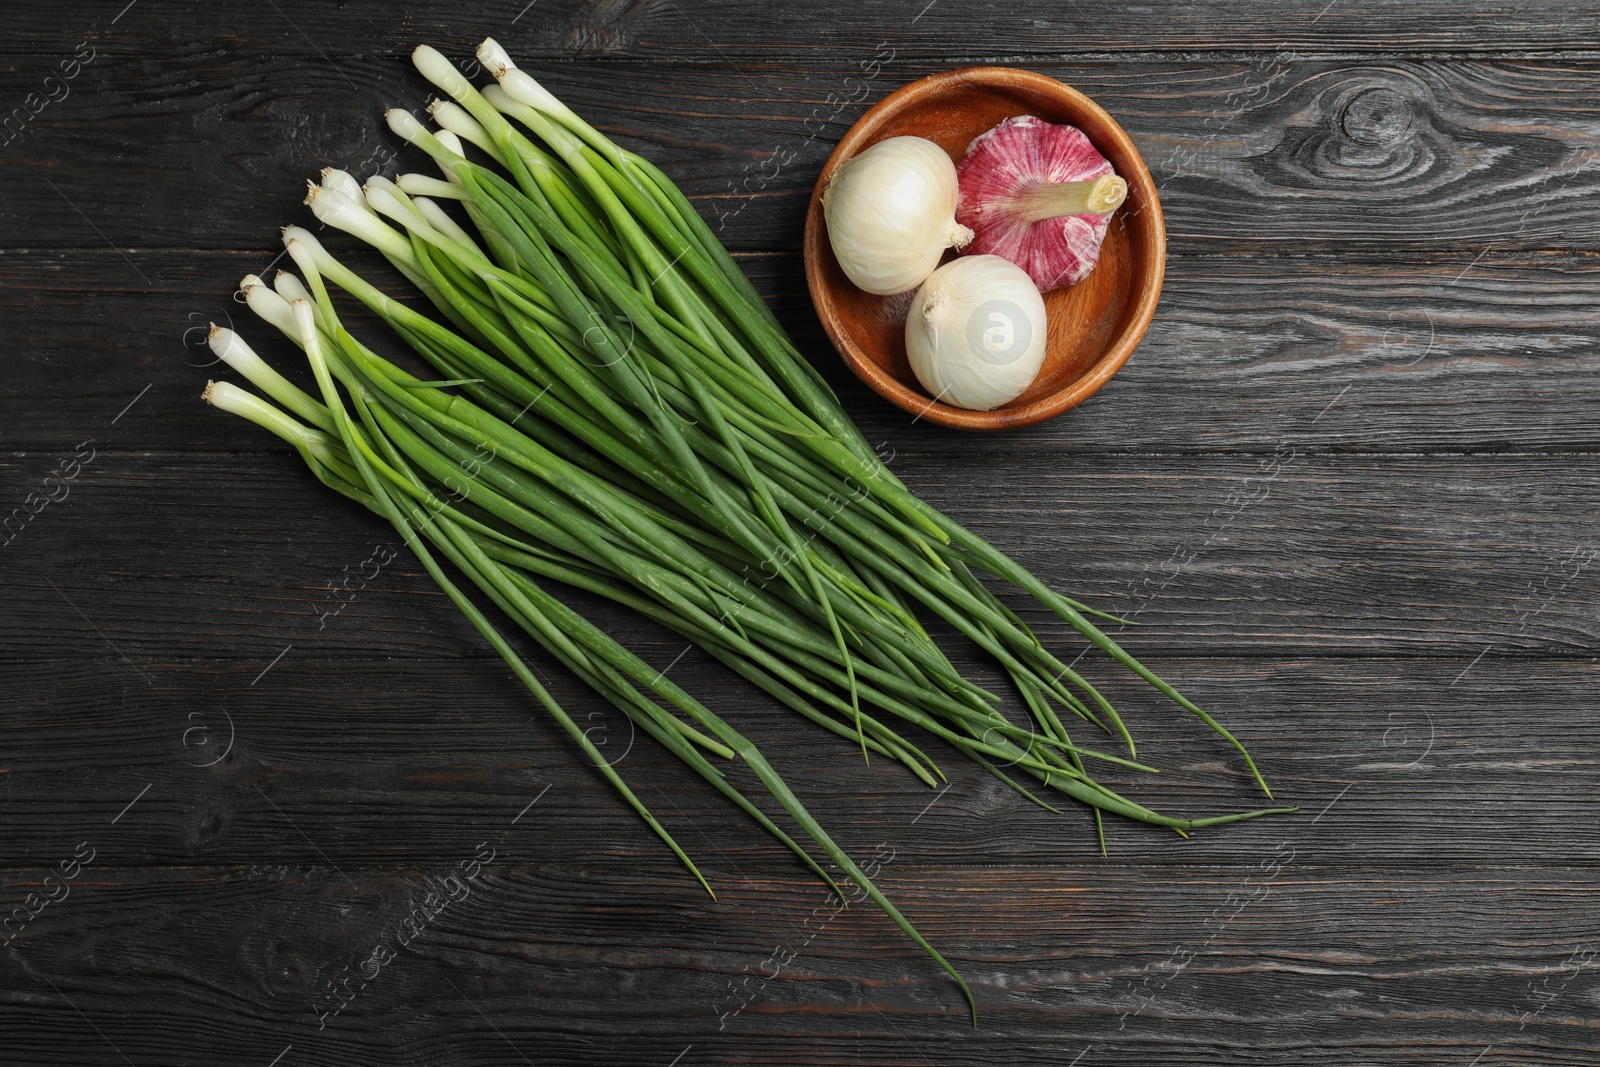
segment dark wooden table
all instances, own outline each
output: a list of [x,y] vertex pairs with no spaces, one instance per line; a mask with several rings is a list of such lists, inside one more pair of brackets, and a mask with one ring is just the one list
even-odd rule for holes
[[[1076,2],[495,1],[470,5],[37,1],[7,4],[0,70],[0,447],[0,619],[0,911],[14,917],[0,935],[0,1063],[9,1064],[953,1064],[1600,1064],[1600,726],[1595,713],[1600,471],[1600,173],[1600,9],[1591,3],[1509,4],[1335,0],[1113,7]],[[882,863],[881,883],[971,980],[982,1014],[972,1030],[956,987],[872,908],[841,911],[790,857],[551,664],[544,673],[709,871],[720,895],[708,899],[539,710],[405,553],[340,609],[337,588],[395,535],[317,484],[274,440],[203,406],[205,321],[255,322],[231,297],[237,278],[274,262],[278,225],[308,221],[299,183],[325,166],[391,173],[419,165],[381,126],[381,109],[427,98],[404,56],[424,40],[461,59],[489,33],[601,128],[662,163],[712,221],[908,483],[1064,589],[1138,618],[1127,644],[1238,731],[1296,814],[1193,836],[1113,822],[1104,859],[1082,812],[1044,813],[953,755],[940,793],[805,726],[660,630],[596,606],[606,626],[758,738],[848,848]],[[831,146],[872,100],[922,74],[980,61],[1025,66],[1075,84],[1123,122],[1157,176],[1171,233],[1166,292],[1146,343],[1109,387],[1079,410],[1030,432],[979,438],[914,424],[844,375],[810,311],[798,250],[805,196]],[[1140,798],[1197,814],[1253,802],[1240,762],[1202,729],[1091,658],[1165,775]],[[1063,625],[1029,614],[1049,643],[1076,648]],[[466,891],[446,877],[479,862]]]

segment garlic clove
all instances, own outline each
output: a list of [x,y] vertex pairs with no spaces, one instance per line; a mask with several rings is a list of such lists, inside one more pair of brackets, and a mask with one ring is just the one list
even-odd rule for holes
[[913,290],[937,267],[946,247],[964,247],[972,232],[955,221],[958,186],[956,167],[946,152],[936,144],[920,137],[900,136],[881,141],[843,163],[823,190],[822,201],[830,244],[841,267],[852,282],[869,293],[888,296]]
[[973,140],[957,168],[960,193],[956,218],[975,233],[964,253],[998,255],[1024,268],[1042,293],[1075,284],[1095,268],[1112,213],[1126,198],[1127,184],[1077,127],[1047,123],[1031,115],[1010,118]]
[[1043,298],[1024,270],[1007,260],[991,254],[959,257],[934,271],[919,289],[908,312],[905,333],[907,356],[917,379],[934,400],[973,410],[990,410],[1016,399],[1032,384],[1042,366],[1047,338],[1047,319]]

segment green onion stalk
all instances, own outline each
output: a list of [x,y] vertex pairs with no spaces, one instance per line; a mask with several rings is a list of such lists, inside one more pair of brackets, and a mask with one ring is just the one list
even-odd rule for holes
[[[935,786],[946,777],[904,728],[940,738],[1043,808],[1052,792],[1089,805],[1104,851],[1103,811],[1182,832],[1290,809],[1280,807],[1186,819],[1151,810],[1097,781],[1090,765],[1147,771],[1118,712],[1100,690],[1049,651],[981,576],[1018,588],[1233,745],[1267,797],[1266,783],[1238,738],[1107,637],[1090,616],[1113,618],[1048,588],[1027,570],[912,493],[877,455],[692,206],[660,170],[592,128],[486,40],[478,56],[499,82],[479,91],[433,48],[416,49],[416,67],[445,94],[429,108],[438,130],[399,110],[389,112],[390,128],[429,156],[441,173],[366,181],[328,169],[306,199],[317,218],[373,247],[428,300],[444,322],[386,295],[299,226],[284,230],[286,249],[300,271],[240,283],[247,304],[303,350],[317,388],[307,392],[273,369],[232,329],[212,328],[212,349],[269,400],[224,381],[209,384],[205,399],[285,439],[322,483],[388,519],[433,578],[610,783],[709,892],[711,887],[681,846],[601,755],[458,580],[476,588],[503,616],[756,821],[844,898],[838,881],[712,761],[741,760],[809,841],[957,982],[977,1016],[967,983],[832,839],[751,740],[546,589],[552,582],[610,599],[682,635],[803,718]],[[1000,697],[964,677],[921,624],[931,614],[970,639],[1000,663],[1022,700],[1027,726],[1002,713]],[[422,379],[356,340],[331,297],[338,289],[374,314],[438,376]],[[1126,745],[1126,757],[1073,742],[1066,721],[1084,721]]]

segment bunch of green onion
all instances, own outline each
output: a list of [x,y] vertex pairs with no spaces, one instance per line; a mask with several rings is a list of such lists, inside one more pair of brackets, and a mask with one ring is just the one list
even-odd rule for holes
[[[425,295],[449,325],[387,297],[298,226],[283,231],[288,253],[301,272],[241,283],[248,306],[304,349],[318,392],[311,396],[275,371],[231,330],[212,327],[212,349],[277,404],[222,381],[209,384],[205,398],[289,441],[321,481],[388,519],[437,582],[608,780],[702,883],[694,864],[443,565],[448,562],[524,632],[782,842],[837,892],[839,886],[815,858],[732,783],[710,757],[742,760],[822,853],[972,995],[958,974],[827,834],[755,745],[704,705],[545,589],[547,580],[601,595],[681,634],[799,715],[935,785],[944,774],[900,729],[907,723],[952,745],[1036,803],[1055,810],[1021,779],[1092,806],[1103,850],[1102,810],[1182,831],[1290,808],[1182,820],[1150,810],[1095,781],[1086,760],[1143,770],[1118,712],[1087,680],[1049,652],[977,576],[984,573],[1025,591],[1105,652],[1232,742],[1265,792],[1254,763],[1232,735],[1107,637],[1087,616],[1101,614],[1046,587],[1024,568],[911,493],[880,460],[687,200],[657,168],[590,127],[486,40],[478,56],[500,83],[478,91],[435,49],[416,49],[416,67],[448,97],[431,107],[436,132],[403,110],[388,113],[391,129],[430,156],[443,175],[357,181],[331,169],[307,199],[319,219],[372,245]],[[963,677],[919,622],[918,610],[941,619],[995,657],[1032,717],[1025,728],[1000,713],[998,697]],[[378,315],[443,380],[424,380],[378,355],[348,332],[330,296],[330,282]],[[1063,721],[1076,716],[1126,741],[1128,758],[1077,745]]]

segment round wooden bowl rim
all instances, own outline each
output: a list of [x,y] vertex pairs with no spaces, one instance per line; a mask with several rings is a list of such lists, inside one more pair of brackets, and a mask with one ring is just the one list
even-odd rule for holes
[[[1046,75],[1018,68],[976,66],[930,75],[891,92],[861,116],[836,146],[816,180],[807,213],[803,249],[808,284],[816,310],[828,335],[850,369],[869,386],[902,409],[923,419],[962,430],[995,431],[1035,425],[1074,407],[1099,390],[1127,360],[1142,339],[1155,312],[1164,276],[1166,249],[1164,222],[1154,182],[1131,139],[1111,115],[1084,94]],[[877,134],[879,116],[961,83],[1031,88],[1099,118],[1127,167],[1117,167],[1142,206],[1138,221],[1128,223],[1132,243],[1143,248],[1147,266],[1138,297],[1120,334],[1085,373],[1060,390],[1022,407],[977,411],[939,403],[897,379],[862,351],[845,329],[830,293],[822,285],[818,257],[833,255],[824,235],[820,202],[823,189],[838,166],[856,154],[863,142]],[[1109,154],[1096,136],[1096,148]]]

